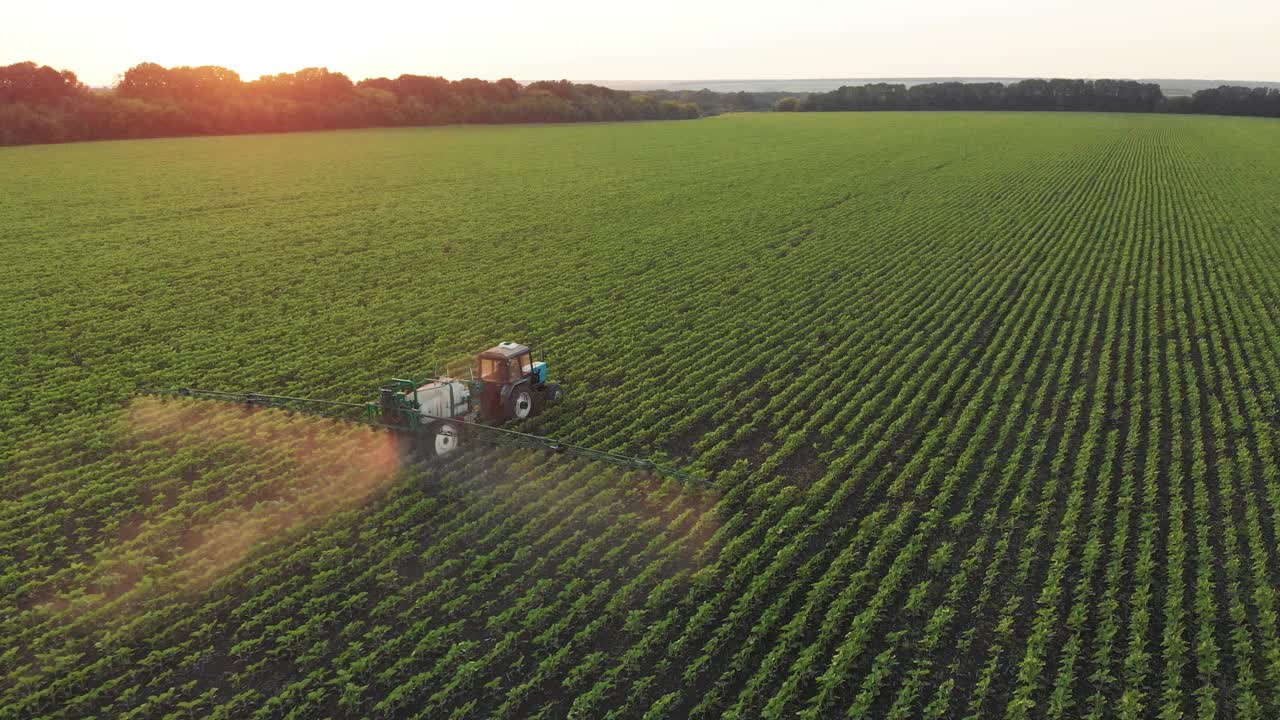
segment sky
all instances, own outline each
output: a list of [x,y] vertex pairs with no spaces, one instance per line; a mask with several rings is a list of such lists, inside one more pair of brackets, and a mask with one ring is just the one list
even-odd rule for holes
[[1079,0],[1052,2],[1033,0],[896,0],[892,2],[805,0],[652,0],[628,4],[596,0],[470,0],[372,0],[362,3],[225,0],[218,3],[145,0],[65,0],[54,3],[9,3],[0,26],[0,64],[29,60],[73,71],[88,85],[108,86],[127,68],[145,60],[166,65],[221,65],[237,71],[245,79],[312,66],[343,72],[355,79],[406,73],[492,79],[648,80],[923,77],[1079,77],[1280,80],[1280,53],[1274,51],[1275,30],[1280,26],[1280,3],[1275,0]]

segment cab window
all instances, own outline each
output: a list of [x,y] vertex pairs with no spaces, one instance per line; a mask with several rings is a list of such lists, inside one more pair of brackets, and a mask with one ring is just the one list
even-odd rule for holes
[[509,377],[513,379],[522,378],[526,373],[525,367],[530,364],[530,357],[528,353],[525,353],[510,359],[510,364]]
[[506,360],[483,357],[479,357],[479,370],[478,374],[483,381],[503,383],[507,381],[507,365]]

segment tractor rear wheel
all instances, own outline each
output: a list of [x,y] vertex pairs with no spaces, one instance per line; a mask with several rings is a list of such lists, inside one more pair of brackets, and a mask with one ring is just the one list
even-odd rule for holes
[[430,453],[434,456],[445,456],[455,451],[460,444],[459,425],[448,421],[438,421],[431,426],[428,433]]
[[532,395],[527,387],[521,387],[513,391],[511,402],[511,418],[518,420],[522,420],[529,417],[534,412],[534,405]]

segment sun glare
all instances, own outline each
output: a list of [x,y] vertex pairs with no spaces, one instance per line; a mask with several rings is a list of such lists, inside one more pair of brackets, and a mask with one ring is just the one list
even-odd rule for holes
[[147,49],[145,59],[167,66],[188,65],[218,65],[236,71],[244,81],[254,80],[261,76],[295,71],[305,67],[322,66],[341,71],[350,60],[349,48],[357,41],[348,32],[364,36],[364,29],[350,23],[334,23],[328,13],[290,3],[253,3],[236,1],[215,15],[191,12],[182,24],[184,32],[170,32],[171,17],[163,28],[155,27],[139,30],[137,47]]

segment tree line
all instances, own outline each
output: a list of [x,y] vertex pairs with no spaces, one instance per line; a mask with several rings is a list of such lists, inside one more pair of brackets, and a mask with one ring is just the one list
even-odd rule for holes
[[731,111],[989,110],[1048,110],[1193,113],[1280,117],[1280,89],[1227,86],[1197,91],[1193,96],[1166,98],[1157,84],[1123,80],[1033,79],[1008,83],[939,82],[915,85],[875,83],[798,96],[775,92],[654,91],[632,92],[561,80],[521,84],[507,77],[494,82],[472,78],[451,81],[441,77],[409,74],[353,81],[344,74],[314,67],[245,81],[234,71],[216,66],[167,68],[151,62],[130,67],[111,89],[89,89],[71,72],[26,62],[0,67],[0,145],[169,136],[474,123],[585,122],[692,118]]
[[353,81],[344,74],[316,67],[243,81],[235,71],[215,66],[169,68],[145,62],[128,69],[112,89],[88,89],[72,72],[24,62],[0,68],[0,145],[171,136],[473,123],[515,123],[683,119],[700,117],[703,109],[683,95],[670,93],[636,93],[562,80],[521,84],[509,78],[494,82],[472,78],[453,81],[440,77],[411,75]]
[[1190,97],[1178,97],[1168,98],[1166,106],[1162,109],[1169,112],[1274,117],[1280,117],[1280,88],[1233,86],[1223,85],[1219,87],[1197,91]]
[[780,98],[773,109],[783,111],[947,110],[1008,110],[1158,112],[1280,117],[1280,88],[1226,86],[1198,91],[1189,97],[1165,98],[1158,84],[1124,80],[1030,79],[1006,84],[998,82],[975,83],[945,82],[914,85],[879,83],[856,86],[843,86],[830,92]]
[[1163,97],[1158,84],[1129,81],[1055,79],[1051,80],[1025,80],[1007,84],[996,82],[973,83],[951,82],[926,83],[910,86],[903,84],[877,83],[859,86],[843,86],[831,92],[810,94],[794,106],[798,111],[880,110],[1073,110],[1151,112]]

